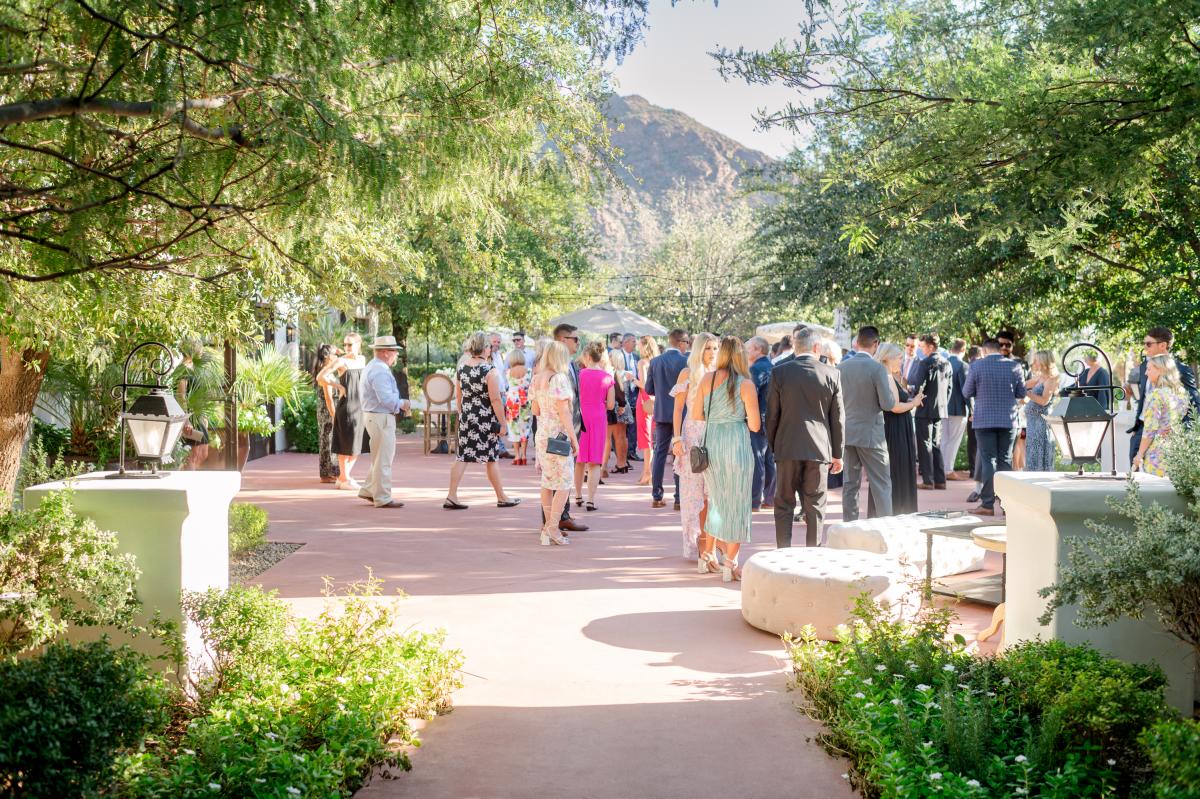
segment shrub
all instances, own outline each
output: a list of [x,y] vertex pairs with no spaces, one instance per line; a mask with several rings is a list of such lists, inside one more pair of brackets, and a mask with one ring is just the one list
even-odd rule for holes
[[30,439],[23,454],[15,490],[16,505],[21,506],[25,488],[51,482],[69,480],[93,469],[95,465],[78,462],[66,463],[63,457],[63,447],[59,446],[51,452],[52,443],[48,442],[46,437],[36,435]]
[[269,524],[268,514],[264,509],[251,503],[243,503],[235,502],[230,505],[229,516],[229,550],[231,556],[253,549],[265,543]]
[[301,392],[295,406],[284,406],[283,420],[289,446],[298,452],[305,453],[319,453],[319,430],[316,412],[317,394],[310,389]]
[[808,712],[830,728],[823,740],[830,749],[851,758],[854,781],[865,796],[1026,796],[1061,797],[1131,795],[1148,786],[1147,759],[1136,739],[1142,730],[1164,716],[1163,676],[1157,669],[1120,663],[1089,648],[1056,642],[1019,644],[998,658],[976,658],[965,653],[961,636],[948,641],[949,611],[924,609],[910,622],[895,622],[865,597],[858,604],[855,623],[836,644],[817,641],[810,632],[789,643],[797,685],[806,693]]
[[1154,784],[1155,796],[1159,799],[1195,799],[1200,796],[1200,722],[1193,719],[1164,721],[1160,722],[1144,732],[1140,739],[1147,750],[1156,775]]
[[167,692],[163,680],[150,675],[145,658],[126,647],[114,649],[104,641],[74,646],[56,642],[37,658],[0,660],[0,796],[59,797],[94,795],[110,778],[117,753],[120,749],[137,746],[148,731],[164,724]]
[[139,574],[133,555],[119,552],[115,533],[100,530],[91,520],[76,515],[71,505],[70,491],[50,492],[36,509],[8,511],[0,515],[0,595],[7,595],[0,602],[0,656],[41,646],[66,631],[70,625],[96,626],[108,625],[134,632],[133,618],[139,606],[133,586]]
[[370,580],[350,586],[343,601],[331,603],[317,619],[287,621],[285,605],[256,588],[240,588],[188,596],[187,614],[211,636],[212,649],[208,672],[198,686],[198,699],[177,741],[158,751],[130,755],[125,764],[126,792],[136,796],[169,797],[270,795],[291,796],[350,796],[377,763],[408,768],[408,761],[394,747],[417,742],[408,719],[433,715],[444,707],[448,693],[458,687],[459,652],[442,649],[442,636],[399,632],[395,603],[378,601],[379,581]]

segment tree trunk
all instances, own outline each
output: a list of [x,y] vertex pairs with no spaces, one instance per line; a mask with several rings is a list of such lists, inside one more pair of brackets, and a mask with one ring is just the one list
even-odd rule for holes
[[25,437],[32,420],[32,413],[44,376],[49,357],[49,351],[15,350],[7,338],[0,335],[0,509],[6,509],[11,504],[20,466]]

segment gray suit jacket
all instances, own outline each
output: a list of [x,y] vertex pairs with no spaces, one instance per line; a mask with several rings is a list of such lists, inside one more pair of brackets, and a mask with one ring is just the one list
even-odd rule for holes
[[841,375],[842,396],[845,408],[846,446],[881,449],[886,448],[883,412],[895,406],[897,398],[892,381],[885,367],[871,357],[856,357],[843,361],[837,368]]
[[770,372],[766,431],[768,443],[777,460],[793,460],[829,463],[834,458],[842,458],[844,433],[843,407],[838,370],[812,357],[799,357],[775,366]]

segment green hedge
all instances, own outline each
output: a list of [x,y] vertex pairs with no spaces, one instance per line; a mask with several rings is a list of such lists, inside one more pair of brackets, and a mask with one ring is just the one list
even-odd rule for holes
[[285,405],[283,413],[283,422],[288,442],[290,448],[302,453],[317,453],[319,449],[319,431],[316,413],[317,393],[311,389],[302,392],[294,408]]
[[1141,742],[1147,749],[1156,774],[1154,787],[1156,799],[1197,799],[1200,795],[1200,721],[1191,719],[1162,721],[1141,735]]
[[75,646],[62,643],[52,644],[39,658],[0,660],[0,796],[53,797],[93,796],[113,779],[116,757],[121,750],[139,746],[149,730],[164,728],[167,722],[167,691],[163,679],[151,676],[145,657],[125,647],[116,650],[103,641]]
[[[1053,641],[1020,642],[992,659],[966,654],[962,637],[947,638],[951,615],[947,610],[923,610],[912,624],[895,623],[864,597],[856,610],[857,622],[840,643],[819,642],[810,634],[789,642],[796,682],[808,697],[810,711],[830,727],[825,742],[851,759],[850,779],[865,797],[1022,797],[1149,796],[1156,766],[1141,735],[1171,715],[1163,698],[1164,677],[1157,667],[1122,663],[1085,646]],[[1197,796],[1193,793],[1168,793],[1172,796]]]
[[231,556],[253,549],[265,543],[269,524],[269,517],[265,510],[255,504],[235,502],[230,505],[229,516],[229,551]]

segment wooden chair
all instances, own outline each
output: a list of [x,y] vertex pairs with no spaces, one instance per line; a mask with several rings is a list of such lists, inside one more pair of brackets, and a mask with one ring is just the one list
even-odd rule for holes
[[457,452],[458,428],[457,408],[455,406],[455,389],[453,381],[447,376],[439,373],[433,373],[426,376],[421,387],[425,398],[424,421],[424,453],[429,454],[440,442],[445,441],[451,454]]

